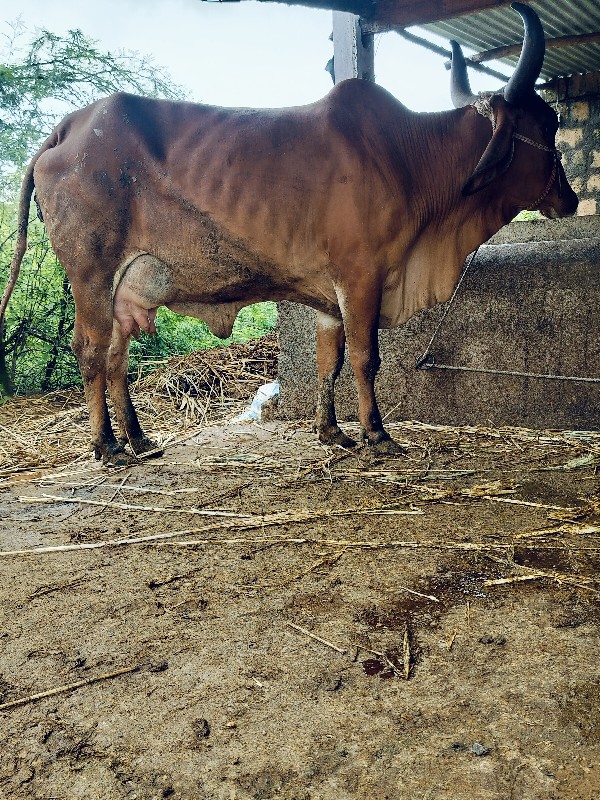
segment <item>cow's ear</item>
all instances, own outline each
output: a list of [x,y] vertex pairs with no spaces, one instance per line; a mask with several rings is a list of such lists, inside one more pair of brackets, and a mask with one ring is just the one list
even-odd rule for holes
[[489,143],[474,171],[463,187],[462,194],[466,196],[471,195],[483,189],[504,173],[509,167],[513,159],[514,149],[515,111],[502,98],[494,97],[494,108],[495,130]]

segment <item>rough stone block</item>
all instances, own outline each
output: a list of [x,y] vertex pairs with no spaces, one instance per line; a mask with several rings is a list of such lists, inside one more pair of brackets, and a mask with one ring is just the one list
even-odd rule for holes
[[557,133],[556,140],[558,144],[562,143],[572,147],[576,147],[581,143],[583,136],[583,130],[580,128],[567,129],[569,128],[561,128]]
[[572,103],[570,107],[570,115],[571,119],[580,122],[584,121],[588,119],[590,115],[590,106],[589,102],[585,101],[577,101],[579,102]]
[[574,192],[579,196],[583,189],[583,179],[580,177],[575,177],[570,180],[570,184]]
[[595,215],[597,212],[597,201],[594,199],[581,199],[577,211],[577,215],[580,216]]
[[589,192],[596,192],[600,190],[600,173],[598,173],[593,175],[588,179],[587,184],[587,188]]

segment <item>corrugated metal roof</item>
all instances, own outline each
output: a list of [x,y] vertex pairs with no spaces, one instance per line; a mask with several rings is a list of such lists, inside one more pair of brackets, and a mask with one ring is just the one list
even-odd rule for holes
[[[425,25],[424,28],[448,39],[455,39],[460,43],[481,52],[506,45],[521,43],[523,31],[521,19],[517,12],[507,6],[502,8],[485,11]],[[600,32],[600,3],[596,0],[539,0],[530,4],[540,16],[547,40],[560,37]],[[559,76],[600,70],[600,43],[554,48],[547,48],[541,78],[547,80]],[[500,60],[513,66],[518,59],[518,54]]]

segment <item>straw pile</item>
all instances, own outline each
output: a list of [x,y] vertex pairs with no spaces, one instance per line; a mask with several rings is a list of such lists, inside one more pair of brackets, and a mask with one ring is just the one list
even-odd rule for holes
[[234,344],[226,348],[217,348],[171,358],[155,371],[135,382],[132,389],[136,394],[138,405],[142,396],[159,397],[169,399],[173,407],[184,414],[185,422],[191,421],[196,424],[220,417],[237,408],[240,400],[251,399],[260,385],[275,379],[279,349],[276,334],[272,334],[241,344]]
[[[259,386],[275,378],[279,349],[276,335],[272,333],[262,338],[224,348],[217,348],[168,359],[155,371],[134,381],[131,389],[142,427],[154,438],[162,440],[168,435],[172,437],[183,433],[193,426],[223,419],[239,411],[252,398]],[[87,410],[82,390],[68,389],[45,394],[11,399],[0,407],[0,476],[26,470],[51,467],[89,458],[90,438]]]

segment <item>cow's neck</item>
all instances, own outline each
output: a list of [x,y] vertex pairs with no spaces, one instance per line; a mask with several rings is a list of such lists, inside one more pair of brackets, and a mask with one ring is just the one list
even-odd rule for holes
[[[478,115],[475,121],[473,108],[440,114],[419,115],[422,128],[421,147],[414,165],[414,185],[419,195],[414,197],[414,208],[419,219],[419,229],[415,231],[414,243],[404,264],[398,286],[399,293],[394,299],[388,298],[386,314],[392,326],[403,322],[420,309],[448,300],[458,279],[467,255],[475,250],[511,219],[510,211],[505,208],[501,196],[491,187],[471,197],[464,197],[461,192],[462,187],[475,168],[491,137],[491,123]],[[431,174],[431,164],[440,165],[435,171],[436,180],[426,184],[419,180],[419,174]],[[425,164],[430,168],[422,173]]]
[[435,223],[457,213],[476,222],[477,216],[484,229],[497,230],[508,221],[500,193],[495,191],[493,186],[471,197],[463,197],[462,188],[473,171],[492,137],[492,127],[489,120],[480,116],[472,107],[434,114],[416,114],[419,146],[413,150],[414,154],[412,165],[412,184],[418,195],[418,213],[423,224]]

